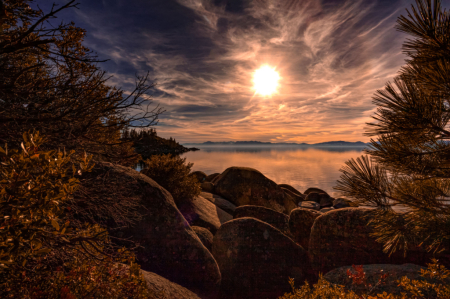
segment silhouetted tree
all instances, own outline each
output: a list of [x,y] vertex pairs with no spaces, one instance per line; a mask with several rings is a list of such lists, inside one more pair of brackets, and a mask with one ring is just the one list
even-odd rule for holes
[[[142,203],[118,196],[114,197],[115,202],[103,196],[101,202],[94,198],[87,198],[85,205],[74,199],[73,192],[87,182],[80,174],[86,170],[89,162],[107,161],[132,167],[140,158],[134,151],[131,141],[121,139],[121,131],[128,127],[147,127],[156,123],[161,110],[157,107],[150,112],[141,97],[153,86],[146,83],[148,76],[138,77],[135,89],[126,97],[121,90],[107,85],[107,78],[97,65],[100,61],[91,51],[81,44],[86,31],[72,24],[48,24],[61,10],[78,7],[73,0],[64,5],[52,7],[49,13],[28,7],[32,0],[0,0],[0,143],[7,144],[0,152],[0,258],[0,298],[85,298],[89,297],[102,298],[107,295],[111,298],[146,298],[145,285],[133,266],[131,271],[116,268],[117,262],[129,262],[132,256],[114,246],[102,219],[108,219],[125,226],[138,216],[137,207]],[[111,183],[106,178],[96,183],[101,184],[107,185]],[[44,136],[42,140],[31,133],[35,131]],[[105,201],[110,209],[104,209]],[[136,114],[140,109],[144,114]],[[132,112],[137,116],[128,116]]]
[[141,155],[144,159],[149,158],[153,155],[168,154],[180,154],[186,152],[188,149],[178,143],[175,139],[171,137],[167,139],[157,136],[156,130],[152,128],[138,129],[131,129],[125,128],[122,133],[122,140],[131,141],[136,152]]
[[[347,162],[336,189],[341,191],[344,195],[355,198],[358,204],[376,206],[375,215],[371,222],[375,228],[374,236],[384,244],[384,250],[391,253],[398,249],[403,249],[405,254],[410,245],[426,245],[428,250],[441,251],[450,239],[450,208],[449,204],[450,188],[450,132],[449,128],[450,112],[450,14],[442,8],[441,0],[416,0],[416,5],[407,11],[407,16],[399,17],[396,28],[400,31],[413,36],[403,44],[403,49],[408,58],[405,65],[392,83],[387,83],[383,90],[378,90],[373,99],[378,108],[374,116],[375,122],[369,124],[368,136],[373,136],[370,147],[366,152],[369,156],[364,156]],[[393,211],[392,206],[406,206],[407,212],[402,215]]]
[[[97,56],[82,44],[86,31],[73,23],[50,26],[46,23],[57,17],[57,13],[65,9],[78,7],[73,0],[59,7],[54,5],[49,13],[45,14],[42,10],[29,8],[30,0],[4,0],[0,38],[0,143],[8,142],[10,147],[18,148],[24,131],[37,130],[47,138],[46,149],[64,148],[68,150],[74,149],[80,157],[86,152],[93,155],[93,160],[103,160],[129,166],[133,166],[140,157],[133,151],[131,144],[120,139],[120,132],[126,127],[147,127],[156,124],[158,115],[163,112],[159,107],[149,110],[148,101],[142,98],[153,85],[147,83],[148,75],[137,78],[136,88],[125,97],[122,90],[107,85],[108,77],[99,69]],[[130,116],[130,109],[133,109],[133,116]]]

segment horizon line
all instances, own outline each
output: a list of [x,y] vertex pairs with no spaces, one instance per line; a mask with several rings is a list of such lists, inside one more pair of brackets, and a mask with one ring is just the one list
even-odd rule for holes
[[300,142],[302,143],[290,142],[278,142],[276,143],[268,141],[245,140],[240,140],[242,141],[215,141],[195,142],[184,142],[181,144],[195,144],[216,143],[251,143],[272,144],[285,144],[300,145],[304,144],[311,145],[327,143],[337,143],[341,142],[346,143],[361,143],[368,144],[367,142],[357,141],[341,141],[343,140],[335,141],[329,141],[314,143]]

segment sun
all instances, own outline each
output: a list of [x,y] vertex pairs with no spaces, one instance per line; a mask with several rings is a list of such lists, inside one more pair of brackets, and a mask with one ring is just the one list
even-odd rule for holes
[[253,77],[254,88],[257,94],[259,94],[263,96],[267,96],[271,95],[277,91],[278,83],[280,77],[278,73],[275,69],[266,65],[259,68],[259,69],[254,72]]

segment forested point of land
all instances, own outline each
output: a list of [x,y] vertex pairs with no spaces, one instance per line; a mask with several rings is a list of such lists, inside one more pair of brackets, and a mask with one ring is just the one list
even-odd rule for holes
[[174,154],[178,155],[192,150],[199,150],[196,148],[188,148],[178,143],[175,139],[171,137],[168,139],[158,136],[156,130],[152,128],[148,129],[144,129],[139,131],[135,129],[128,130],[124,130],[122,137],[122,140],[127,141],[132,141],[136,153],[141,155],[143,159],[148,159],[153,155],[170,154]]

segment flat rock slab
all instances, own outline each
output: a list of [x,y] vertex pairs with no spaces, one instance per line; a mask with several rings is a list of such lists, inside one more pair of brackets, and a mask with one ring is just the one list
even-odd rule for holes
[[306,251],[277,229],[270,225],[254,218],[238,218],[223,224],[214,237],[213,244],[213,254],[219,265],[222,275],[221,298],[235,299],[240,298],[245,299],[276,298],[291,290],[288,281],[289,277],[302,282],[311,275],[310,263]]
[[[382,274],[388,274],[385,280],[385,284],[377,286],[371,295],[373,295],[385,292],[399,296],[401,295],[401,292],[407,292],[403,288],[398,286],[397,280],[399,280],[405,276],[412,280],[426,281],[430,283],[441,283],[436,279],[432,279],[428,277],[425,278],[420,275],[422,269],[427,269],[418,265],[412,264],[395,265],[389,264],[373,264],[369,265],[361,265],[368,283],[375,287]],[[363,284],[359,285],[352,285],[352,281],[346,273],[348,268],[353,273],[357,272],[350,266],[345,266],[330,271],[323,276],[324,279],[331,283],[344,286],[348,290],[354,291],[357,295],[361,295],[367,292],[367,291]],[[407,293],[409,298],[413,298],[412,294]],[[447,283],[450,284],[450,279],[447,279]],[[425,298],[430,298],[432,297],[425,296]]]
[[177,208],[170,193],[148,177],[130,168],[105,162],[98,162],[92,171],[83,174],[83,192],[73,194],[77,200],[91,200],[88,194],[100,194],[106,198],[122,197],[141,203],[143,207],[138,210],[142,218],[130,227],[115,231],[110,234],[138,242],[142,246],[135,250],[136,258],[142,269],[156,273],[193,291],[201,297],[214,298],[220,286],[221,275],[217,264],[211,253],[206,249]]
[[302,201],[304,202],[299,202],[298,206],[302,208],[308,209],[319,210],[320,210],[320,204],[316,202],[312,201]]
[[200,195],[201,196],[214,204],[226,212],[231,215],[233,215],[236,208],[236,206],[229,201],[225,199],[218,195],[206,192],[201,192]]
[[271,225],[278,229],[286,235],[290,235],[289,228],[289,216],[283,213],[280,213],[268,208],[256,206],[244,205],[246,206],[241,206],[236,208],[235,213],[234,211],[233,219],[248,217],[255,218]]
[[206,228],[212,232],[212,234],[215,234],[218,228],[224,223],[234,218],[231,215],[227,213],[220,208],[201,196],[197,196],[192,202],[188,203],[184,203],[178,206],[179,210],[190,225],[198,226]]

